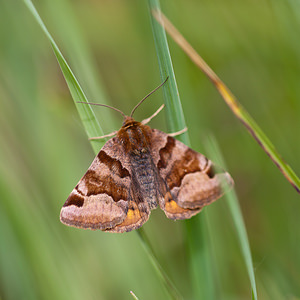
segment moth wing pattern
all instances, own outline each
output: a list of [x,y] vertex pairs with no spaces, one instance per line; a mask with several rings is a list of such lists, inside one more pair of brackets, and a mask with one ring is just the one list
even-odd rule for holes
[[189,218],[200,212],[203,207],[213,202],[222,196],[226,190],[233,185],[233,181],[230,175],[214,166],[212,162],[203,155],[191,149],[184,144],[163,132],[152,128],[151,149],[152,157],[162,179],[164,194],[159,200],[160,206],[165,212],[166,216],[171,219],[184,219]]
[[148,220],[150,211],[143,203],[139,204],[134,201],[134,196],[131,190],[131,175],[130,166],[121,144],[118,138],[115,137],[107,141],[96,157],[87,171],[73,190],[62,208],[60,216],[61,222],[67,225],[81,228],[98,229],[105,231],[116,232],[126,232],[138,228]]

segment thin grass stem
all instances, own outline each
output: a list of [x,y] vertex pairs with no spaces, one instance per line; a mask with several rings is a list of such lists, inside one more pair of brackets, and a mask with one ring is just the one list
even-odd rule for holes
[[[241,210],[238,200],[237,196],[234,190],[232,190],[224,195],[225,197],[232,217],[243,257],[247,270],[251,285],[252,291],[252,298],[257,300],[257,293],[256,284],[252,259],[250,247],[246,229]],[[212,159],[219,165],[226,168],[225,162],[222,156],[220,149],[216,140],[212,135],[209,135],[207,139],[206,145],[207,151]]]
[[178,300],[183,299],[183,298],[179,292],[166,273],[158,261],[156,257],[153,249],[148,238],[147,237],[143,229],[144,228],[137,229],[137,233],[144,248],[149,257],[151,262],[153,266],[160,278],[160,279],[171,297],[174,299]]

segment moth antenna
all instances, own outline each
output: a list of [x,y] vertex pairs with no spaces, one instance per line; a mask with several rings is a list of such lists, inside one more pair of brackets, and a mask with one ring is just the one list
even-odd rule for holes
[[151,95],[166,83],[166,82],[169,78],[169,76],[167,76],[167,77],[163,83],[158,86],[158,87],[153,90],[142,99],[133,109],[130,115],[130,117],[132,117],[136,109]]
[[96,103],[84,102],[79,102],[79,101],[76,103],[88,104],[93,105],[106,107],[114,110],[120,113],[125,118],[126,116],[122,111],[114,107],[108,105]]

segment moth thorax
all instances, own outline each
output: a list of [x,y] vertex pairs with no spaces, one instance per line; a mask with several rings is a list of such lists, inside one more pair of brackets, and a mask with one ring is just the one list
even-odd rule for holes
[[148,152],[149,144],[149,139],[147,130],[145,130],[144,126],[137,124],[135,124],[125,129],[127,130],[124,136],[126,140],[125,143],[128,148],[129,151],[133,154],[140,155]]

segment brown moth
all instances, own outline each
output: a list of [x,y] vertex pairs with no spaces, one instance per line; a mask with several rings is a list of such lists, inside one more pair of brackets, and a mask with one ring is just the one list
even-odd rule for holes
[[133,110],[130,116],[123,115],[125,119],[120,130],[107,136],[117,135],[107,141],[96,157],[87,171],[71,193],[61,210],[60,218],[61,222],[67,225],[81,228],[98,229],[111,232],[127,232],[139,228],[148,220],[151,210],[159,206],[165,213],[167,217],[174,220],[187,219],[199,213],[203,207],[213,202],[223,195],[226,188],[234,185],[230,175],[222,170],[218,172],[211,161],[201,154],[196,152],[172,137],[176,134],[170,135],[146,125],[159,111],[149,118],[141,122],[135,121],[132,116],[137,106],[156,90],[156,89],[144,98]]

